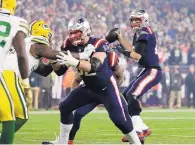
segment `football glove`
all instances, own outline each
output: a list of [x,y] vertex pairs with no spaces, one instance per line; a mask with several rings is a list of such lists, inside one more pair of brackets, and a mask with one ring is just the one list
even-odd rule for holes
[[67,51],[67,54],[69,55],[64,54],[63,52],[59,52],[60,54],[61,55],[57,55],[57,59],[58,57],[57,62],[58,60],[59,64],[64,65],[64,64],[68,66],[71,65],[69,66],[77,67],[79,65],[80,61],[73,57],[72,56],[70,52],[71,51]]

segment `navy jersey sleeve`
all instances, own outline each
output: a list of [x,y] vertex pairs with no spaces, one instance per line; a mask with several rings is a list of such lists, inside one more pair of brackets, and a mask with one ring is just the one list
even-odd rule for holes
[[112,71],[115,71],[116,66],[117,66],[119,61],[118,58],[118,54],[117,53],[113,51],[110,51],[107,53],[108,57],[108,62],[110,67]]
[[102,39],[99,39],[94,45],[96,48],[96,52],[106,52],[110,50],[109,44],[106,40]]
[[152,30],[148,27],[144,27],[141,29],[137,31],[139,32],[136,32],[136,41],[143,40],[148,41],[150,39],[152,32]]

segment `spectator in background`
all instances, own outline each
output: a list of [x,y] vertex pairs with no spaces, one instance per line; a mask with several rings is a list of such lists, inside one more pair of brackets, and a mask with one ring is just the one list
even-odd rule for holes
[[193,106],[195,109],[195,69],[194,65],[190,65],[189,69],[189,73],[187,75],[185,79],[186,93],[187,99],[187,103],[188,109],[191,105],[191,100],[193,97]]
[[195,64],[195,43],[193,43],[193,45],[192,43],[188,52],[188,65]]
[[38,105],[39,101],[38,103],[39,98],[40,88],[40,78],[41,76],[33,72],[31,73],[29,79],[30,77],[30,83],[33,97],[33,101],[32,104],[33,102],[32,108],[37,109],[38,109]]
[[50,74],[46,77],[44,77],[40,76],[40,89],[41,87],[40,95],[41,100],[40,104],[41,102],[41,107],[46,109],[47,111],[50,107],[51,109],[52,103],[52,89],[53,83],[54,83],[52,78],[52,74]]
[[178,65],[182,64],[182,54],[180,50],[178,45],[176,45],[175,47],[174,45],[173,51],[172,49],[171,54],[169,58],[169,64],[172,65]]
[[170,69],[168,65],[167,65],[165,66],[164,67],[164,71],[162,75],[162,81],[161,79],[162,89],[162,97],[161,101],[163,106],[163,108],[167,108],[168,106],[168,99],[170,98],[171,84],[171,76]]
[[181,107],[181,88],[184,83],[184,81],[180,73],[179,68],[178,66],[175,66],[173,72],[171,74],[171,91],[169,103],[169,107],[172,108],[173,108],[173,107],[175,100],[176,98],[177,100],[176,107],[179,108]]
[[63,99],[68,95],[71,90],[71,87],[74,79],[75,73],[75,69],[74,71],[72,67],[70,67],[66,72],[63,77],[62,84],[63,90],[61,91],[63,91],[61,99],[62,98]]

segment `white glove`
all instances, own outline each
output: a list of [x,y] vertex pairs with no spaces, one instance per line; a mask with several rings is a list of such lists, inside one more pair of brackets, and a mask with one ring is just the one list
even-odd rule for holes
[[89,44],[84,48],[84,52],[80,53],[79,54],[80,59],[87,59],[91,56],[93,52],[95,52],[96,47],[95,49],[94,45],[90,44]]
[[64,65],[64,64],[68,66],[69,65],[74,66],[72,67],[77,67],[79,64],[79,60],[75,59],[77,58],[72,57],[71,53],[69,52],[71,51],[67,51],[67,54],[69,55],[64,54],[63,52],[59,52],[60,54],[61,55],[57,55],[57,59],[58,57],[57,62],[58,60],[59,64]]

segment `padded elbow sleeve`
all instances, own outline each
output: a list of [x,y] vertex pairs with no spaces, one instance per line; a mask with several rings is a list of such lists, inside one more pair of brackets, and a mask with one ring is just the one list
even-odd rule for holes
[[102,63],[98,58],[94,57],[93,56],[90,60],[91,68],[90,73],[93,73],[99,71],[102,65]]
[[63,75],[68,69],[68,67],[64,65],[61,65],[59,69],[60,70],[55,71],[55,73],[59,76]]

